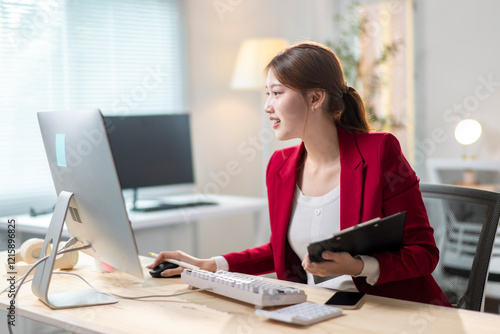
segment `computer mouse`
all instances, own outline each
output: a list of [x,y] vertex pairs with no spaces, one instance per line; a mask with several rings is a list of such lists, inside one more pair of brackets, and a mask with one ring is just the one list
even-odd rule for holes
[[179,267],[178,265],[170,263],[171,262],[163,262],[154,268],[149,271],[150,275],[155,278],[171,278],[180,277],[180,275],[178,275],[167,277],[161,276],[161,272],[162,272],[167,269],[173,269]]

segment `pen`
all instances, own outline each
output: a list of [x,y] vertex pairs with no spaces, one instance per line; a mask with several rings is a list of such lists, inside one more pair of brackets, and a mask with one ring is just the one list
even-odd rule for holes
[[[178,265],[179,266],[190,269],[199,269],[199,267],[195,266],[185,262],[173,259],[164,259],[163,261]],[[160,255],[158,254],[153,252],[149,252],[149,255],[153,257],[157,257]]]

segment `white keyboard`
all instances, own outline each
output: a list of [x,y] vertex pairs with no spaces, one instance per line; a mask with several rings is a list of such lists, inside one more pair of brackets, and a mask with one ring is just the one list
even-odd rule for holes
[[259,309],[255,311],[256,314],[280,321],[302,325],[309,325],[336,317],[342,315],[342,310],[341,308],[325,305],[321,305],[308,302],[302,303],[286,307],[278,310],[268,311]]
[[281,305],[287,305],[301,303],[307,301],[307,296],[303,290],[272,283],[250,276],[242,274],[225,271],[218,271],[215,273],[207,271],[195,269],[184,269],[181,275],[181,281],[194,287],[199,288],[210,288],[211,292],[261,307]]

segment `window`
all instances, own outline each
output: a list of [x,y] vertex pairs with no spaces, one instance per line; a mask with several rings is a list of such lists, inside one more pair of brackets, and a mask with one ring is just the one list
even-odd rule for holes
[[0,216],[27,213],[30,207],[45,209],[55,204],[56,198],[41,138],[36,115],[37,111],[91,109],[99,108],[106,115],[183,112],[186,108],[186,91],[183,34],[183,5],[181,0],[96,0],[74,1],[52,0],[2,0],[0,4]]

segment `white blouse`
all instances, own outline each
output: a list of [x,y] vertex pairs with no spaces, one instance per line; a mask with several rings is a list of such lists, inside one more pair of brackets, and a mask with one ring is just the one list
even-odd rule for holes
[[[298,186],[296,186],[293,203],[290,225],[288,231],[288,239],[292,248],[302,261],[307,253],[307,247],[310,243],[326,239],[330,237],[335,233],[340,231],[340,186],[338,186],[325,195],[316,197],[304,196]],[[341,275],[316,284],[312,274],[307,273],[307,280],[308,284],[339,290],[358,291],[350,275]],[[363,276],[367,277],[367,282],[374,285],[378,279],[379,273],[379,265],[377,260],[370,256],[360,256],[364,263],[364,267],[362,273],[358,276]]]
[[[311,242],[323,240],[330,237],[335,233],[340,231],[340,186],[338,186],[327,194],[317,197],[304,196],[298,186],[296,186],[292,208],[291,219],[288,231],[288,239],[292,248],[299,258],[303,261],[307,252],[307,247]],[[307,273],[307,280],[308,284],[339,290],[358,291],[350,275],[341,275],[321,282],[315,283],[314,275]],[[380,269],[378,261],[374,257],[365,255],[358,255],[364,263],[363,271],[358,276],[366,277],[366,282],[372,285],[376,283],[380,273]],[[218,270],[229,270],[229,265],[226,259],[222,255],[214,257]]]

